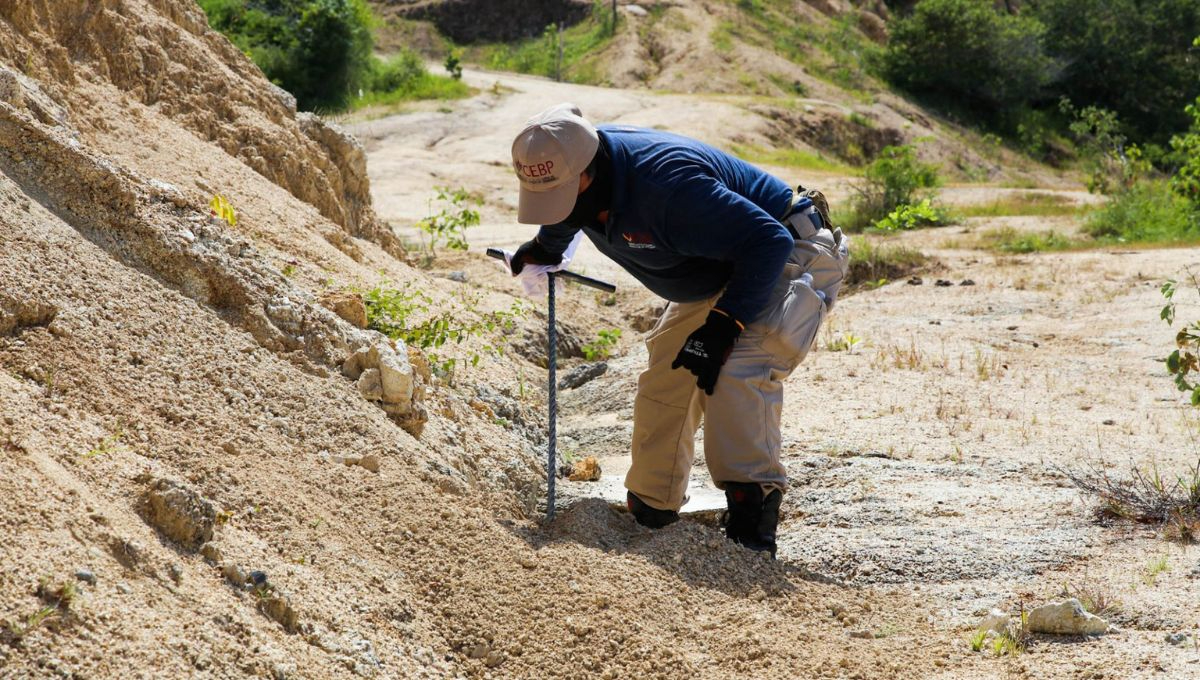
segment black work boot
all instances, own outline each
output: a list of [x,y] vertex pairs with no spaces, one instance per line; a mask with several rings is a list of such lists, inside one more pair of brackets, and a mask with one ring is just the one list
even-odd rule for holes
[[776,552],[776,536],[782,492],[776,488],[764,498],[762,487],[756,483],[743,483],[725,482],[725,493],[728,505],[728,509],[725,519],[726,534],[729,539],[751,550],[769,552],[774,559]]
[[627,505],[629,510],[639,524],[651,528],[656,529],[664,527],[675,522],[679,519],[679,514],[675,511],[656,509],[644,503],[641,499],[631,492],[627,492]]

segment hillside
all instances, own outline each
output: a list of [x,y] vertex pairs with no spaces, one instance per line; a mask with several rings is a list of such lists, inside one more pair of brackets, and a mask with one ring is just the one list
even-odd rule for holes
[[[745,120],[731,121],[714,143],[756,161],[779,163],[782,156],[794,170],[819,170],[832,164],[860,165],[874,158],[885,145],[917,144],[920,156],[939,165],[957,180],[1066,185],[1058,173],[983,138],[981,134],[945,119],[898,94],[872,75],[866,62],[877,57],[886,38],[887,8],[881,0],[814,0],[810,2],[707,0],[665,0],[640,3],[619,2],[617,34],[609,35],[608,3],[581,22],[569,2],[539,3],[545,17],[560,16],[567,27],[563,80],[617,89],[716,97],[741,111]],[[381,33],[381,50],[409,44],[440,62],[452,45],[443,35],[457,36],[465,60],[485,69],[522,67],[541,75],[554,75],[556,37],[514,38],[530,30],[523,12],[509,11],[510,20],[467,21],[482,11],[497,11],[501,5],[455,0],[414,3],[392,0],[373,2],[385,20]],[[457,27],[465,22],[493,32],[463,37]]]

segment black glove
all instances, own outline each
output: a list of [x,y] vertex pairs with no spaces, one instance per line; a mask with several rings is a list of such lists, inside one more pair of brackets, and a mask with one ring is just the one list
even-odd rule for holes
[[554,254],[543,247],[535,238],[521,245],[512,257],[510,266],[513,276],[520,274],[526,264],[547,265],[551,266],[561,264],[562,260],[562,253]]
[[714,309],[708,314],[705,324],[690,335],[672,364],[672,369],[685,367],[698,378],[697,386],[711,396],[720,370],[729,356],[742,328],[736,320],[720,311]]

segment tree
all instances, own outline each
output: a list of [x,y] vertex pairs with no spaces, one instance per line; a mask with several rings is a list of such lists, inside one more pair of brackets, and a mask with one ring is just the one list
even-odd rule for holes
[[1200,91],[1200,49],[1191,44],[1200,31],[1200,3],[1196,0],[1029,0],[1027,9],[1045,25],[1045,49],[1063,65],[1051,87],[1055,96],[1066,96],[1076,107],[1097,106],[1114,111],[1130,129],[1132,139],[1163,143],[1174,133],[1187,128],[1189,120],[1184,109]]
[[1042,88],[1052,77],[1052,63],[1042,47],[1043,26],[1034,18],[997,11],[990,0],[922,0],[910,14],[895,21],[884,60],[884,69],[888,79],[902,88],[949,108],[962,109],[994,121],[1009,108],[1022,105],[1039,96]]
[[363,0],[199,0],[212,26],[226,35],[255,61],[271,81],[289,91],[296,97],[298,107],[305,110],[345,108],[353,94],[367,83],[371,68],[371,14]]

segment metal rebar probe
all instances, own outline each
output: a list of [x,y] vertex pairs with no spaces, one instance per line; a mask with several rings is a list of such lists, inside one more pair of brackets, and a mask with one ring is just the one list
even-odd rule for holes
[[553,520],[555,515],[556,483],[556,433],[557,411],[557,383],[556,379],[557,349],[556,314],[555,298],[556,278],[555,272],[547,273],[548,287],[548,336],[547,340],[548,372],[548,413],[549,425],[548,429],[547,488],[548,499],[547,508],[547,521]]
[[[548,322],[547,345],[548,369],[548,418],[549,422],[546,472],[547,476],[547,520],[553,520],[555,513],[556,483],[557,472],[556,445],[557,402],[557,341],[555,297],[556,291],[556,279],[563,278],[596,289],[611,293],[616,291],[615,285],[565,270],[547,273],[548,291]],[[494,248],[488,248],[485,253],[491,257],[502,260],[506,259],[505,251]]]

